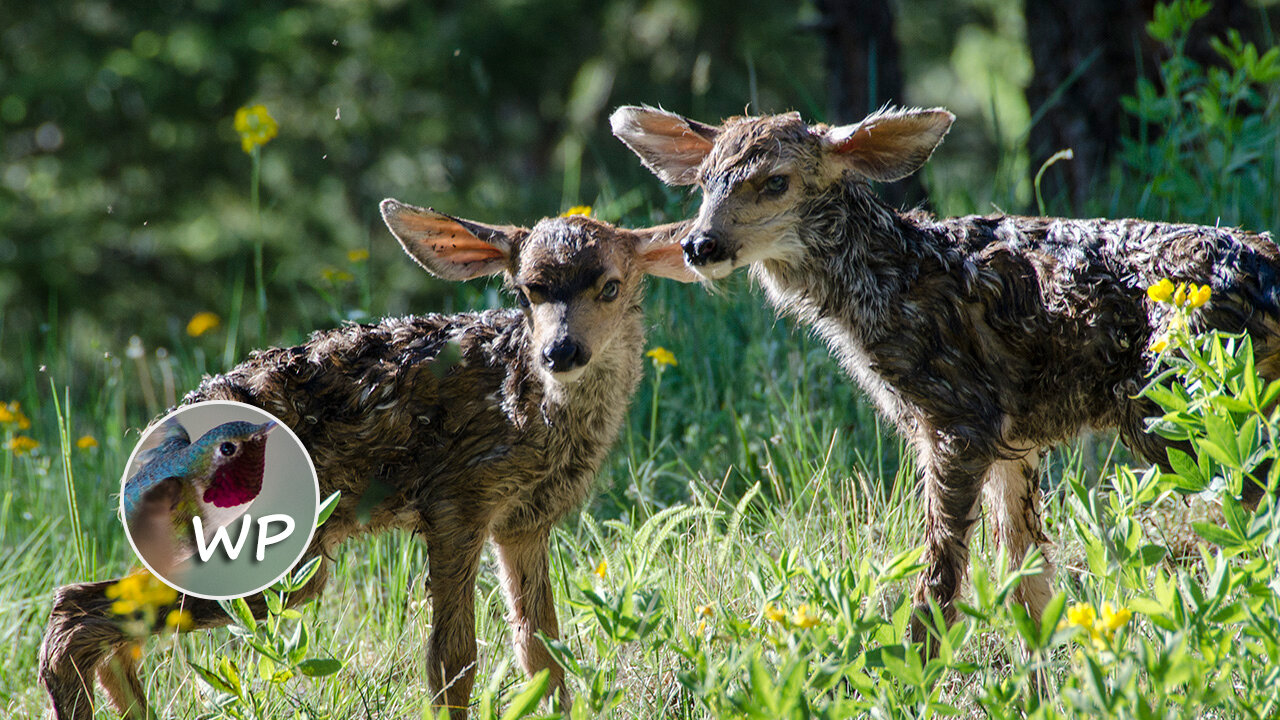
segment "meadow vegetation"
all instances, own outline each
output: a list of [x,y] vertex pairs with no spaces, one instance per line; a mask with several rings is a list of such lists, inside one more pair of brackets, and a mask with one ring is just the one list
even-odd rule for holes
[[[1128,466],[1125,450],[1107,436],[1054,452],[1045,479],[1045,530],[1056,550],[1056,595],[1040,626],[1003,600],[1039,560],[1008,568],[979,525],[961,620],[946,633],[937,658],[925,663],[904,639],[923,526],[910,455],[817,341],[775,317],[740,273],[718,292],[653,280],[647,303],[652,366],[590,506],[553,534],[551,560],[563,637],[554,650],[568,671],[574,718],[1154,717],[1280,717],[1280,512],[1270,498],[1252,515],[1235,502],[1245,475],[1265,466],[1273,491],[1280,473],[1280,385],[1258,379],[1246,339],[1177,331],[1162,340],[1160,372],[1147,391],[1166,411],[1152,431],[1191,440],[1199,452],[1172,458],[1177,475]],[[239,333],[255,302],[252,274],[245,274],[244,296],[200,320],[184,313],[160,356],[142,341],[76,365],[74,378],[52,359],[87,355],[71,328],[47,327],[40,340],[7,342],[5,360],[19,368],[0,408],[0,646],[17,649],[0,656],[0,715],[36,718],[47,703],[35,680],[35,657],[55,585],[120,576],[134,564],[114,510],[120,472],[143,424],[207,374],[233,365],[257,330]],[[144,683],[163,717],[342,718],[432,717],[425,689],[424,647],[430,625],[425,548],[408,534],[392,533],[347,544],[338,552],[326,593],[294,614],[272,604],[272,617],[254,620],[229,603],[233,629],[153,638],[145,643]],[[1129,139],[1110,188],[1098,188],[1096,212],[1280,230],[1280,52],[1221,38],[1222,67],[1199,68],[1178,49],[1202,2],[1178,0],[1160,9],[1150,34],[1173,49],[1161,87],[1143,84],[1123,102],[1131,114],[1162,131]],[[514,662],[492,559],[486,559],[477,591],[480,660],[472,717],[512,719],[555,715],[538,701],[546,678],[526,679]],[[328,319],[370,316],[382,307],[367,253],[355,248],[316,289]],[[619,183],[603,186],[593,206],[603,219],[638,225],[687,213],[687,198],[642,203]],[[472,286],[421,310],[508,304],[495,286]],[[286,343],[317,326],[269,327]]]

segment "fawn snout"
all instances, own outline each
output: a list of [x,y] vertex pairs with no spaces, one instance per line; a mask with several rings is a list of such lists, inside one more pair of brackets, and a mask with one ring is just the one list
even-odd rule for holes
[[543,349],[542,356],[547,367],[554,373],[568,372],[584,366],[589,362],[591,355],[590,350],[569,337],[565,336],[557,340]]
[[728,247],[720,233],[710,229],[700,231],[696,229],[680,242],[686,259],[691,266],[699,267],[724,261],[729,259]]

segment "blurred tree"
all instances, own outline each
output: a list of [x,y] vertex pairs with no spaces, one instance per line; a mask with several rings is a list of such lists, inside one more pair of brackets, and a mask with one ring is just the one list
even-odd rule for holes
[[[1156,0],[1071,0],[1050,2],[1027,0],[1025,7],[1028,43],[1036,70],[1026,92],[1033,119],[1029,140],[1032,173],[1053,153],[1065,148],[1073,149],[1073,160],[1056,164],[1045,176],[1042,188],[1049,205],[1069,213],[1080,213],[1097,192],[1097,183],[1108,174],[1122,136],[1136,134],[1130,117],[1123,112],[1118,98],[1131,93],[1139,76],[1157,81],[1162,49],[1146,32],[1145,25],[1152,18]],[[1247,40],[1263,41],[1280,18],[1280,8],[1239,0],[1217,0],[1207,16],[1196,24],[1187,55],[1202,65],[1220,65],[1222,60],[1209,44],[1209,38],[1221,36],[1227,28],[1238,28]]]
[[[835,124],[852,123],[888,104],[903,106],[905,102],[893,4],[882,0],[817,0],[816,6],[821,18],[817,27],[825,42],[827,77],[828,122]],[[879,189],[880,196],[893,206],[914,205],[926,197],[918,176],[913,175],[899,182],[887,184]]]

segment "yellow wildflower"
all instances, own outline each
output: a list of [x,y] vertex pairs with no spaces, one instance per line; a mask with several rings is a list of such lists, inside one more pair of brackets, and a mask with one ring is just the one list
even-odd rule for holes
[[192,613],[186,610],[176,609],[169,612],[165,620],[166,627],[181,631],[189,630],[193,624],[193,618]]
[[128,576],[107,587],[105,591],[107,598],[117,601],[112,604],[112,612],[116,614],[129,614],[146,607],[158,607],[174,602],[177,597],[177,591],[165,584],[147,571],[141,571]]
[[1211,296],[1211,288],[1207,285],[1197,286],[1193,284],[1188,294],[1187,301],[1187,308],[1192,309],[1199,308],[1208,302]]
[[697,629],[698,634],[704,633],[707,627],[707,622],[704,620],[700,621]]
[[1070,607],[1067,612],[1067,621],[1068,625],[1079,627],[1092,631],[1096,620],[1096,614],[1093,607],[1089,604],[1083,603],[1079,603]]
[[22,455],[32,451],[39,446],[39,442],[32,438],[27,436],[14,436],[7,442],[5,447],[16,455]]
[[784,623],[787,619],[788,614],[785,608],[777,606],[774,603],[770,602],[766,604],[763,612],[766,618],[775,623]]
[[234,120],[234,128],[240,136],[243,151],[250,154],[257,147],[264,145],[278,135],[278,125],[274,118],[270,115],[264,105],[259,104],[251,107],[241,107],[236,112]]
[[1173,295],[1175,290],[1174,284],[1167,278],[1165,278],[1147,288],[1147,294],[1151,300],[1161,303],[1168,302]]
[[322,276],[327,281],[335,284],[348,282],[354,279],[352,274],[344,270],[329,267],[322,270]]
[[83,435],[76,442],[77,447],[82,450],[86,450],[99,446],[97,441],[92,435]]
[[808,629],[821,624],[821,616],[813,611],[813,609],[807,604],[800,604],[791,616],[790,621],[792,625],[802,629]]
[[7,404],[0,403],[0,423],[11,423],[15,425],[18,430],[23,431],[28,430],[31,426],[30,421],[21,410],[20,402],[14,401]]
[[1128,623],[1132,616],[1131,612],[1128,608],[1122,607],[1117,611],[1109,602],[1104,602],[1102,608],[1101,627],[1110,634],[1113,633]]
[[703,617],[711,617],[714,613],[714,609],[711,604],[699,605],[695,610],[696,614]]
[[591,206],[573,206],[561,214],[561,217],[581,216],[590,217],[592,214],[593,210]]
[[1187,297],[1187,286],[1183,283],[1179,283],[1173,297],[1173,304],[1180,307],[1185,304]]
[[603,579],[606,577],[608,569],[608,564],[607,559],[602,559],[596,567],[594,573],[598,578]]
[[349,262],[354,263],[363,262],[369,258],[369,250],[361,248],[363,249],[354,249],[347,252],[347,257]]
[[1169,338],[1167,334],[1162,334],[1153,339],[1149,347],[1150,352],[1160,353],[1167,349]]
[[647,357],[652,358],[655,365],[659,367],[665,365],[676,366],[678,363],[673,353],[664,347],[658,346],[645,353]]
[[0,403],[0,423],[8,423],[12,422],[16,419],[13,413],[7,404]]
[[211,330],[219,326],[221,321],[219,316],[213,312],[203,311],[194,315],[187,324],[186,331],[189,336],[194,337],[198,337]]

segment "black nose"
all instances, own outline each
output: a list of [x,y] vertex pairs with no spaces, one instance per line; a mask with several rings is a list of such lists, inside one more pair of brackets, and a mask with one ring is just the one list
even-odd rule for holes
[[691,235],[682,241],[682,248],[686,258],[691,265],[699,266],[721,261],[727,258],[725,244],[720,234],[714,231],[705,231]]
[[590,351],[568,338],[564,338],[545,348],[543,352],[544,359],[549,369],[554,372],[565,372],[586,364],[590,358]]

